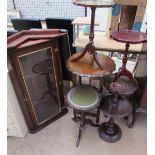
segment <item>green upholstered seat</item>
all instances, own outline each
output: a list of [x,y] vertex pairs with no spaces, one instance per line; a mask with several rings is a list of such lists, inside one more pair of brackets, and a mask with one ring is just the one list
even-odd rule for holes
[[101,98],[100,95],[94,87],[87,85],[78,85],[80,86],[73,87],[69,92],[67,96],[67,100],[70,106],[76,109],[85,110],[89,110],[94,108],[98,106],[99,103]]

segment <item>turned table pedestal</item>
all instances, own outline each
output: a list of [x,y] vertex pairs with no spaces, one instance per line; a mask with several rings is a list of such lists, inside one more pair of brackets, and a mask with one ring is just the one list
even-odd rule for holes
[[122,65],[119,69],[115,76],[114,81],[116,81],[120,78],[118,77],[124,76],[128,77],[130,80],[134,80],[132,74],[129,70],[126,69],[126,66],[128,58],[130,44],[138,44],[147,42],[147,34],[145,33],[132,30],[125,30],[121,31],[113,32],[112,35],[113,39],[119,42],[127,44],[125,46],[125,51],[124,56],[122,61]]
[[87,45],[86,45],[84,49],[81,53],[82,54],[80,54],[72,59],[72,62],[76,62],[82,58],[83,57],[84,57],[87,52],[91,55],[92,55],[92,62],[97,64],[97,65],[100,69],[104,69],[102,65],[97,56],[97,54],[95,50],[94,39],[94,28],[95,18],[95,14],[96,8],[108,8],[113,6],[114,4],[113,2],[97,0],[96,1],[92,0],[75,0],[74,3],[76,5],[86,7],[90,7],[91,9],[91,21],[89,37],[89,41]]

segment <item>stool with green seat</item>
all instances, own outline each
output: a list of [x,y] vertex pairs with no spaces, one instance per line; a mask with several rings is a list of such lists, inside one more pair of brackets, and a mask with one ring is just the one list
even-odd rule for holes
[[[101,96],[97,89],[92,86],[88,85],[78,85],[74,87],[67,93],[66,99],[70,107],[72,107],[74,110],[74,116],[73,120],[76,121],[78,119],[80,119],[80,124],[78,136],[76,144],[76,147],[78,147],[80,142],[81,134],[83,128],[85,123],[89,123],[94,126],[97,125],[92,123],[92,120],[84,118],[88,113],[86,112],[95,108],[97,108],[97,115],[96,120],[98,123],[99,117],[99,104],[101,100]],[[77,116],[77,110],[80,115],[80,117]],[[76,110],[76,114],[75,112]]]

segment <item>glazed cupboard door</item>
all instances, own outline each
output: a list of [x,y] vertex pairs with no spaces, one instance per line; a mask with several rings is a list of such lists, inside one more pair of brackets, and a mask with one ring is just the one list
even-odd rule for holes
[[61,69],[58,68],[60,67],[59,62],[57,59],[56,53],[57,53],[53,47],[48,47],[42,49],[36,50],[26,53],[19,52],[16,56],[16,64],[18,67],[18,73],[20,77],[20,81],[24,90],[24,93],[26,97],[26,102],[27,104],[35,124],[40,125],[49,120],[56,115],[60,113],[62,109],[61,108],[60,89],[61,89],[59,85],[61,78],[61,74],[56,71]]

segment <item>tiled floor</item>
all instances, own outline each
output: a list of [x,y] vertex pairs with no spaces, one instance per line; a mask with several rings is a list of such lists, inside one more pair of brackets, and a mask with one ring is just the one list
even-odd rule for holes
[[[28,134],[24,139],[11,137],[8,138],[8,155],[146,155],[147,137],[147,122],[146,115],[142,114],[138,114],[136,122],[134,128],[130,129],[126,126],[125,121],[122,119],[117,120],[117,122],[120,126],[122,130],[122,136],[121,140],[115,143],[108,143],[104,141],[99,138],[97,128],[86,125],[84,130],[80,144],[78,148],[76,148],[75,144],[77,136],[78,131],[79,123],[76,123],[71,120],[72,115],[72,111],[70,108],[68,114],[56,121],[39,132],[35,134]],[[101,122],[106,121],[106,120],[101,113]]]

